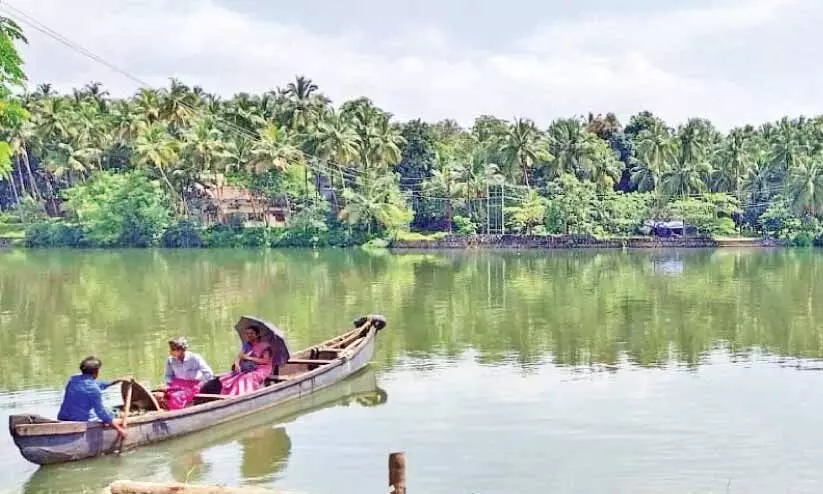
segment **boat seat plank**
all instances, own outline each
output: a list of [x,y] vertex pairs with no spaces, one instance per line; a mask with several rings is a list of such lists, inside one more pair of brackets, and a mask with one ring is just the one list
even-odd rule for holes
[[320,359],[302,359],[296,358],[298,359],[291,359],[286,363],[291,364],[314,364],[323,365],[332,363],[337,361],[336,360]]
[[15,432],[22,436],[36,436],[57,434],[84,433],[89,429],[89,423],[83,422],[54,422],[52,423],[30,424],[20,424],[15,426]]

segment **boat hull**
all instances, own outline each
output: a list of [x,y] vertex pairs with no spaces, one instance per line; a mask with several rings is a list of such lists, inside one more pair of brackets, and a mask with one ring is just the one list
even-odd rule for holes
[[368,365],[373,356],[377,329],[371,328],[353,352],[330,363],[307,372],[296,379],[271,385],[244,396],[212,402],[171,412],[165,412],[137,418],[129,422],[127,439],[121,441],[114,429],[98,423],[60,422],[37,423],[42,417],[27,415],[14,415],[10,417],[10,432],[22,456],[32,463],[44,465],[76,461],[129,450],[203,430],[209,427],[246,416],[310,394],[340,381]]

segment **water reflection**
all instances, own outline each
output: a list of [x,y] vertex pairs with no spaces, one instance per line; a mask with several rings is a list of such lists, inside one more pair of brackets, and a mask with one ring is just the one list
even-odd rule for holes
[[122,455],[72,463],[38,468],[25,484],[24,493],[59,492],[75,492],[84,489],[95,492],[117,479],[169,481],[169,477],[177,481],[195,483],[207,478],[216,470],[220,470],[224,479],[227,474],[226,465],[236,462],[239,468],[234,472],[232,484],[246,483],[269,484],[287,467],[292,448],[292,441],[288,434],[287,424],[306,414],[333,407],[347,407],[355,403],[376,407],[387,402],[388,394],[377,385],[375,370],[369,367],[342,382],[308,396],[250,416],[154,446],[139,449]]
[[684,261],[679,250],[656,255],[652,255],[650,260],[653,268],[653,272],[659,274],[678,276],[683,274],[685,265]]
[[411,253],[376,257],[358,250],[306,251],[155,251],[86,252],[12,251],[0,255],[0,390],[40,387],[59,389],[84,355],[95,352],[104,358],[104,372],[114,375],[132,373],[140,380],[157,383],[162,377],[166,337],[183,331],[196,349],[217,366],[231,361],[237,344],[232,326],[240,313],[258,314],[285,328],[293,346],[307,346],[346,329],[354,317],[373,311],[387,315],[391,329],[381,336],[376,360],[390,368],[399,354],[455,357],[472,348],[482,363],[517,361],[525,367],[543,362],[573,366],[616,365],[624,356],[637,366],[661,366],[673,360],[696,366],[717,345],[733,353],[762,349],[775,354],[802,357],[823,357],[816,305],[823,287],[823,255],[817,251],[749,250],[486,252]]

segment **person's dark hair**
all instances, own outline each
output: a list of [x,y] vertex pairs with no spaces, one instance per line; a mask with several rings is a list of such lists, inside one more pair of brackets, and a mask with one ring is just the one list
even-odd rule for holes
[[188,349],[188,343],[186,337],[177,337],[169,340],[168,342],[170,349],[175,350],[182,350],[184,351]]
[[93,375],[98,372],[102,364],[101,360],[93,356],[89,356],[84,359],[80,364],[79,368],[82,373],[86,375]]

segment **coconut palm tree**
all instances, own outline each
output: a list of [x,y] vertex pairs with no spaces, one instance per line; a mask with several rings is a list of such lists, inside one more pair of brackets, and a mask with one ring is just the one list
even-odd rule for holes
[[12,129],[9,134],[8,142],[11,154],[17,162],[19,171],[25,168],[28,178],[31,191],[34,199],[38,200],[41,196],[31,168],[29,156],[29,146],[34,137],[34,128],[29,122],[25,122]]
[[284,128],[278,127],[273,124],[269,124],[260,131],[260,139],[252,145],[251,155],[248,165],[248,170],[254,173],[261,173],[268,170],[286,171],[289,166],[303,161],[303,154],[295,144],[293,139]]
[[631,172],[631,185],[640,192],[656,191],[660,184],[660,180],[663,173],[674,161],[676,147],[674,139],[668,129],[659,122],[654,121],[650,126],[639,133],[637,139],[637,163]]
[[143,126],[135,141],[134,148],[134,158],[137,166],[146,167],[157,171],[168,188],[170,194],[178,200],[178,211],[187,211],[185,200],[169,179],[168,169],[176,165],[179,155],[180,146],[179,142],[172,138],[165,124],[156,123]]
[[788,186],[788,193],[793,209],[797,214],[816,215],[823,213],[823,166],[821,162],[804,157],[797,160],[791,171]]
[[564,173],[569,173],[581,177],[586,173],[592,171],[592,165],[595,158],[596,144],[599,140],[595,134],[588,132],[581,121],[577,119],[561,119],[552,123],[548,130],[549,144],[549,150],[554,158],[553,163],[554,176]]
[[550,161],[552,158],[545,139],[532,120],[519,118],[510,125],[507,133],[502,142],[500,150],[510,166],[515,166],[522,175],[523,182],[527,187],[529,184],[529,173],[531,168],[540,162]]
[[733,192],[740,198],[744,181],[749,168],[752,164],[752,146],[747,135],[740,129],[734,129],[722,143],[715,157],[716,166],[712,175],[712,189],[718,192]]
[[396,176],[389,174],[379,176],[376,180],[362,183],[358,190],[346,189],[346,205],[340,213],[340,219],[352,225],[365,225],[368,235],[372,234],[374,228],[378,226],[391,231],[408,225],[412,218],[412,213],[406,207],[396,182]]

